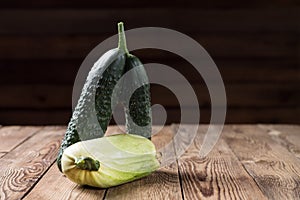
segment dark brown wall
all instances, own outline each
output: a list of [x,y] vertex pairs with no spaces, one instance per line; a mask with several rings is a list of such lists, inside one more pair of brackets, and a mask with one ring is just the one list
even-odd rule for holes
[[[174,29],[182,32],[197,40],[210,54],[216,63],[223,77],[227,93],[228,102],[227,123],[300,123],[300,89],[299,85],[300,81],[300,3],[296,0],[251,1],[251,5],[246,5],[241,1],[234,0],[226,1],[220,0],[211,2],[207,1],[171,1],[167,0],[158,5],[152,3],[132,0],[118,2],[112,1],[103,2],[94,0],[81,1],[47,0],[43,1],[37,0],[22,1],[14,0],[4,0],[0,5],[0,124],[66,124],[71,114],[71,98],[72,86],[78,69],[85,56],[99,43],[109,36],[116,33],[116,23],[121,20],[125,22],[127,29],[146,26],[159,26]],[[192,84],[199,98],[201,109],[201,122],[208,122],[210,115],[210,102],[207,90],[200,75],[185,61],[172,54],[157,50],[140,50],[136,52],[143,62],[157,62],[170,65],[187,77]],[[152,90],[153,103],[160,103],[167,107],[168,115],[168,122],[179,122],[180,114],[177,101],[167,89],[153,85]]]

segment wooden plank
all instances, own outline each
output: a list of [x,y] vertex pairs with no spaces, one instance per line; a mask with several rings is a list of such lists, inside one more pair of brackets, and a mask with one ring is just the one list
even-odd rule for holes
[[11,61],[5,60],[0,60],[0,84],[40,84],[44,83],[61,84],[73,84],[75,80],[77,72],[83,60],[78,60],[73,60],[9,60]]
[[[136,181],[119,186],[108,189],[105,199],[118,199],[122,200],[129,199],[136,199],[140,200],[145,199],[182,199],[178,173],[178,167],[176,162],[169,166],[160,169],[147,177],[141,179]],[[169,127],[164,127],[161,131],[152,137],[152,140],[156,147],[158,149],[168,143],[173,136],[173,130]],[[160,129],[162,127],[153,127],[156,129]]]
[[298,199],[300,192],[299,184],[300,176],[300,161],[284,147],[274,141],[266,131],[256,126],[244,125],[242,126],[233,126],[224,131],[223,135],[226,137],[226,140],[232,150],[242,163],[247,171],[254,179],[265,195],[270,199]]
[[251,4],[244,4],[237,0],[230,0],[225,2],[221,0],[215,0],[210,3],[188,0],[183,3],[182,1],[178,0],[166,0],[157,4],[152,2],[131,0],[126,1],[126,3],[121,1],[121,2],[117,4],[109,1],[101,2],[94,0],[88,0],[83,3],[79,0],[73,0],[72,2],[65,0],[44,0],[46,1],[31,0],[26,3],[22,1],[18,0],[3,0],[3,4],[0,9],[16,8],[20,9],[21,8],[44,8],[80,8],[78,9],[87,8],[142,8],[146,7],[148,8],[165,7],[170,8],[177,7],[205,9],[221,9],[228,8],[232,9],[237,8],[280,8],[285,7],[298,6],[299,2],[296,0],[289,0],[285,1],[279,0],[273,0],[270,6],[269,1],[265,0],[255,0],[251,1]]
[[[296,63],[293,65],[292,60],[286,61],[283,59],[274,60],[272,61],[267,59],[265,60],[259,60],[253,59],[252,61],[248,60],[243,60],[245,59],[239,60],[233,59],[226,62],[218,59],[214,59],[219,70],[225,83],[236,82],[269,82],[299,82],[300,78],[300,70]],[[280,74],[280,76],[277,75]]]
[[[300,69],[296,59],[286,59],[282,58],[270,59],[266,58],[260,59],[236,58],[219,58],[213,56],[214,61],[220,72],[225,83],[254,83],[261,82],[265,83],[270,82],[299,82],[300,78]],[[142,50],[134,51],[133,54],[140,58],[143,63],[160,63],[173,68],[183,75],[189,82],[197,84],[205,82],[195,67],[179,56],[162,50],[146,50]],[[174,77],[167,77],[168,82],[178,83],[178,78]],[[203,58],[197,63],[200,67],[207,65],[205,58]],[[148,70],[148,74],[151,78],[151,71]],[[158,76],[158,73],[153,75]],[[283,76],[278,76],[279,73]]]
[[[266,108],[245,107],[241,108],[228,108],[226,116],[226,123],[289,123],[300,124],[300,119],[295,117],[296,116],[300,115],[300,111],[299,107],[286,107]],[[71,109],[32,110],[28,109],[16,110],[8,110],[1,110],[0,115],[0,123],[6,125],[12,124],[29,125],[27,124],[36,125],[53,125],[57,124],[66,125],[69,121],[72,113]],[[181,119],[181,111],[178,107],[172,108],[166,107],[167,115],[167,124],[175,123],[179,123]],[[200,108],[201,116],[200,123],[209,123],[211,115],[211,108]],[[193,116],[194,110],[195,108],[184,107],[182,108],[187,114],[187,116]],[[195,121],[189,121],[190,117],[183,122],[188,123],[195,123]],[[159,124],[162,122],[157,121],[153,118],[155,124]],[[112,119],[112,125],[114,122]]]
[[[245,107],[243,108],[227,108],[226,117],[225,123],[291,123],[300,124],[300,119],[294,117],[300,114],[300,107],[286,108],[279,107],[273,108],[249,108]],[[167,123],[175,123],[175,122],[179,123],[181,119],[181,113],[180,109],[170,109],[166,108],[168,116]],[[200,108],[200,123],[209,123],[211,115],[211,109],[207,108]],[[186,113],[187,119],[182,123],[195,123],[194,121],[192,122],[189,120],[196,120],[192,118],[195,108],[187,108],[183,107],[182,109]]]
[[29,193],[29,194],[25,196],[24,200],[39,199],[62,199],[60,200],[67,199],[71,200],[74,199],[89,199],[94,200],[99,199],[103,199],[105,190],[101,189],[97,189],[93,188],[80,186],[72,182],[66,178],[66,176],[61,173],[58,169],[56,163],[54,163],[49,170],[37,184]]
[[[0,130],[0,142],[1,140],[0,152],[9,152],[34,134],[42,128],[40,127],[33,127],[29,126],[25,127],[17,126],[9,126],[5,127],[2,127]],[[1,158],[1,154],[0,156]]]
[[[266,199],[250,175],[248,175],[239,161],[221,137],[218,142],[210,153],[204,158],[199,158],[199,153],[207,127],[208,126],[202,126],[198,128],[198,133],[193,143],[182,157],[180,157],[178,161],[184,196],[184,199]],[[188,129],[194,125],[184,126],[187,135],[189,134]]]
[[[214,59],[225,83],[246,83],[256,82],[269,83],[279,82],[281,83],[300,82],[300,70],[297,63],[297,60],[285,59],[264,59],[260,60],[256,59],[239,59],[233,58],[231,59]],[[75,80],[76,75],[83,60],[70,60],[0,60],[0,83],[4,85],[15,84],[47,84],[51,83],[56,84],[73,84]],[[145,63],[159,63],[167,65],[184,75],[189,82],[194,83],[203,82],[201,76],[194,67],[176,55],[171,55],[165,51],[161,51],[161,58],[143,58],[143,51],[134,53]],[[167,59],[163,59],[163,55],[169,58]],[[41,62],[44,65],[41,67]]]
[[[243,9],[229,9],[225,10],[207,9],[200,11],[196,8],[189,9],[185,8],[188,3],[183,7],[169,9],[173,2],[166,8],[149,8],[145,7],[138,9],[133,8],[121,9],[76,9],[44,9],[40,10],[36,9],[22,9],[0,10],[0,21],[1,27],[0,34],[13,34],[18,35],[27,34],[25,35],[33,34],[37,35],[42,34],[70,34],[68,35],[91,33],[96,34],[103,33],[115,33],[116,25],[121,18],[126,24],[127,29],[149,26],[169,28],[184,32],[244,32],[261,33],[271,31],[285,32],[290,31],[299,31],[298,21],[299,17],[299,7],[294,7],[271,9],[253,9],[249,8]],[[196,24],[193,19],[198,19]],[[96,24],[101,24],[101,26],[96,26]]]
[[0,159],[1,164],[0,167],[0,199],[7,199],[8,197],[11,199],[20,199],[35,183],[39,178],[43,176],[44,172],[49,168],[56,158],[58,149],[60,147],[60,143],[62,136],[65,131],[65,128],[59,127],[47,127],[34,135],[19,146],[10,152]]
[[[299,83],[288,83],[284,84],[278,83],[267,83],[261,84],[253,83],[237,84],[226,84],[227,101],[228,107],[252,107],[263,108],[280,106],[285,107],[297,106],[300,101],[300,92]],[[0,100],[0,108],[9,109],[7,108],[20,109],[36,109],[40,108],[51,109],[62,109],[71,108],[72,102],[72,95],[73,85],[31,85],[0,85],[0,93],[6,94]],[[177,83],[169,83],[172,87],[176,88],[178,92],[174,94],[168,89],[159,85],[151,85],[151,94],[152,104],[160,104],[167,107],[176,107],[180,106],[176,97],[177,96],[182,98],[186,96],[186,85],[179,82]],[[209,107],[211,103],[210,96],[207,88],[204,83],[196,83],[191,85],[198,99],[199,105],[202,107]],[[187,107],[194,105],[192,100],[186,97],[181,106]]]
[[69,121],[72,114],[72,109],[70,108],[69,109],[65,109],[37,110],[16,109],[10,110],[1,110],[0,115],[0,123],[4,125],[11,125],[15,124],[24,125],[58,125],[56,124],[62,125],[66,125]]
[[63,108],[71,108],[72,104],[72,93],[73,85],[13,85],[11,86],[0,86],[0,92],[7,92],[5,96],[0,100],[0,107],[5,108],[54,108],[58,109]]
[[258,127],[262,128],[267,131],[267,132],[273,140],[277,141],[277,142],[283,146],[290,152],[295,155],[299,160],[300,158],[300,127],[296,125],[261,125]]
[[[228,107],[260,107],[267,108],[265,107],[286,106],[297,106],[300,101],[300,89],[299,84],[279,84],[275,83],[271,84],[253,84],[226,84],[225,86],[227,98],[227,103]],[[182,105],[183,107],[194,106],[193,102],[190,97],[186,97],[186,89],[186,85],[179,83],[170,83],[171,86],[176,88],[179,92],[174,94],[166,88],[161,86],[155,85],[151,86],[151,98],[153,104],[161,104],[167,107],[171,107],[180,106],[176,97],[177,96],[182,98],[185,97],[185,101]],[[195,93],[198,98],[199,106],[208,107],[210,106],[211,102],[210,96],[206,85],[199,83],[201,84],[192,84],[193,89]]]
[[[95,189],[93,188],[80,186],[72,182],[65,177],[58,169],[55,162],[49,170],[37,184],[29,193],[24,199],[29,199],[27,200],[36,199],[93,199],[100,199],[104,198],[105,190],[103,189]],[[106,134],[120,133],[120,129],[116,126],[109,126]]]
[[[291,33],[287,34],[283,33],[255,33],[247,33],[213,34],[197,33],[190,36],[202,45],[209,53],[214,58],[234,57],[237,58],[291,58],[289,59],[297,58],[297,45],[299,41],[299,35],[295,33]],[[3,59],[83,59],[94,47],[111,35],[107,34],[105,35],[97,36],[93,35],[67,36],[0,36],[0,58]],[[128,38],[128,44],[142,44],[144,39],[142,35],[132,38]],[[159,52],[149,50],[145,50],[144,57],[148,57],[152,58],[162,56]],[[186,49],[186,52],[191,56],[199,56],[198,52],[191,51],[191,49]],[[173,41],[179,39],[174,37]]]

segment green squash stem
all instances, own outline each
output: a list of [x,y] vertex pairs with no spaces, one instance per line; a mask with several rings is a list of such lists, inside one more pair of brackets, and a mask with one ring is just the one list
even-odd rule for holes
[[100,167],[100,162],[97,160],[95,160],[89,157],[80,157],[80,158],[75,160],[75,164],[77,168],[84,170],[94,171],[98,171]]
[[126,39],[124,30],[124,26],[123,22],[119,22],[118,25],[118,33],[119,39],[118,48],[122,50],[123,50],[128,56],[129,52],[127,48]]

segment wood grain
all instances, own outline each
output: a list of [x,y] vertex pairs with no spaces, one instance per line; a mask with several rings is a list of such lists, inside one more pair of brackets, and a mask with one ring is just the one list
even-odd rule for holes
[[[173,164],[167,167],[162,168],[150,175],[146,177],[136,181],[119,186],[108,189],[105,199],[118,199],[122,200],[129,199],[140,199],[138,200],[147,199],[182,199],[178,173],[178,168],[177,163],[173,163]],[[157,149],[168,143],[173,136],[173,130],[169,127],[164,127],[162,130],[152,137],[152,140],[155,145]],[[162,127],[154,127],[156,130]]]
[[[85,3],[75,0],[71,2],[64,0],[44,1],[30,0],[25,3],[19,0],[5,0],[1,3],[0,14],[0,85],[11,88],[0,92],[9,94],[0,99],[0,123],[7,124],[66,124],[71,116],[71,89],[64,90],[64,86],[73,84],[78,69],[85,56],[98,44],[108,37],[116,33],[116,23],[121,19],[126,23],[126,30],[141,27],[163,27],[182,32],[199,42],[208,52],[214,60],[218,67],[228,91],[228,101],[229,109],[227,122],[234,123],[300,123],[299,119],[294,117],[299,114],[299,91],[298,87],[300,79],[299,63],[300,27],[298,22],[300,17],[298,0],[275,0],[270,3],[265,0],[256,0],[246,3],[235,0],[225,2],[221,0],[215,0],[211,2],[167,0],[158,4],[149,2],[132,0],[117,3],[89,0]],[[203,85],[203,79],[191,65],[178,56],[169,54],[162,50],[143,49],[133,52],[144,62],[156,62],[169,65],[177,70],[195,85]],[[153,95],[153,103],[162,102],[171,114],[175,113],[175,116],[169,116],[168,122],[179,122],[180,114],[176,100],[172,94],[163,90],[159,92],[165,96]],[[206,109],[211,105],[207,92],[199,88],[198,93],[201,108]],[[128,45],[144,41],[143,35],[132,39],[128,37]],[[36,86],[23,93],[23,87],[17,90],[18,85]],[[203,122],[208,122],[210,117],[210,111],[204,111]],[[188,48],[184,50],[192,57],[199,55]],[[247,84],[253,84],[258,86],[249,88]],[[15,99],[25,99],[22,102]],[[236,89],[232,84],[238,85]]]
[[[299,41],[299,35],[293,33],[289,34],[276,33],[260,34],[238,34],[234,33],[221,35],[211,34],[204,34],[188,35],[191,37],[202,45],[209,53],[214,58],[234,57],[237,58],[288,58],[292,59],[297,57],[297,45]],[[72,36],[0,36],[0,58],[3,59],[82,59],[97,45],[110,36],[106,34],[101,36],[88,35]],[[128,36],[128,43],[143,44],[144,36],[137,36],[130,39]],[[151,51],[151,53],[144,53],[144,57],[159,57],[161,54]],[[190,49],[186,49],[186,52],[191,56],[199,56],[199,52],[195,52]],[[177,37],[172,40],[176,41]]]
[[[0,199],[74,199],[184,199],[295,199],[299,198],[300,161],[297,157],[297,148],[299,148],[299,133],[300,127],[295,125],[273,125],[226,125],[218,142],[206,158],[198,158],[202,142],[208,126],[201,124],[194,142],[178,161],[179,165],[175,163],[168,167],[161,169],[149,176],[140,180],[108,189],[105,197],[105,190],[79,186],[73,183],[60,173],[53,161],[55,160],[60,141],[66,127],[45,127],[33,135],[2,157],[0,152]],[[160,131],[152,137],[153,141],[158,149],[168,143],[178,129],[177,125],[163,127],[155,125],[153,132]],[[119,133],[120,129],[116,126],[112,126],[108,128],[108,134]],[[178,130],[189,133],[189,128],[195,125],[184,125],[184,129]],[[20,129],[26,131],[26,126]]]
[[[0,63],[0,83],[4,85],[33,84],[45,85],[53,82],[53,86],[73,84],[75,80],[78,70],[82,62],[82,59],[72,59],[70,60],[2,60]],[[270,60],[266,59],[259,60],[243,58],[244,59],[214,59],[215,62],[222,76],[222,78],[226,84],[231,83],[279,83],[299,83],[300,79],[300,70],[297,63],[297,60],[285,59],[274,59]],[[156,58],[142,59],[144,54],[141,52],[135,52],[141,59],[143,63],[159,63],[167,65],[184,75],[189,82],[198,84],[203,82],[201,75],[197,72],[195,68],[184,60],[175,55],[171,55],[165,51],[161,51],[161,57]],[[172,77],[168,77],[173,81],[175,81]],[[165,60],[165,56],[170,57]],[[45,69],[49,69],[45,74]],[[41,62],[43,63],[43,67],[41,67]]]
[[[288,83],[284,84],[278,83],[260,84],[252,83],[250,84],[247,83],[243,84],[227,84],[225,87],[227,95],[227,99],[228,107],[279,107],[288,107],[297,106],[300,101],[300,92],[299,83]],[[73,85],[32,85],[18,85],[0,86],[1,93],[7,94],[0,99],[0,108],[31,109],[43,108],[52,109],[71,108],[72,102],[72,95]],[[176,96],[183,98],[183,96],[185,101],[180,106],[184,107],[193,106],[193,102],[190,97],[186,97],[186,85],[182,83],[179,82],[175,83],[169,83],[179,92],[174,93],[165,87],[158,85],[151,85],[151,98],[152,104],[160,104],[166,107],[179,107],[179,103]],[[211,102],[209,93],[206,85],[201,83],[191,85],[198,99],[199,106],[204,107],[209,107]]]
[[0,159],[1,164],[0,167],[0,199],[20,199],[43,175],[45,171],[49,168],[56,158],[58,150],[62,136],[65,131],[65,128],[59,127],[47,127],[34,135],[19,146],[8,153]]
[[22,106],[18,106],[17,104],[22,105],[27,105],[32,108],[57,108],[55,109],[64,108],[71,108],[72,104],[72,93],[73,85],[58,85],[60,86],[54,85],[15,85],[11,86],[0,86],[0,91],[7,94],[1,98],[2,102],[2,106],[0,103],[0,107],[9,108],[9,107],[14,108],[27,108]]
[[[246,108],[242,107],[236,108],[231,108],[227,108],[226,118],[225,122],[229,123],[244,123],[245,121],[251,123],[280,123],[278,122],[287,123],[293,123],[300,124],[300,119],[292,116],[300,115],[300,108],[298,107],[285,108],[280,107],[272,108],[258,108],[252,107]],[[181,110],[185,112],[187,117],[183,123],[187,123],[188,124],[193,123],[189,119],[195,120],[192,117],[195,111],[196,107],[182,107],[181,109],[177,108],[166,108],[167,112],[167,123],[177,122],[179,123],[181,119]],[[211,109],[205,108],[200,108],[200,122],[205,123],[210,123]],[[157,123],[154,118],[154,123]],[[218,108],[215,109],[218,110]]]
[[254,179],[265,195],[270,199],[298,199],[300,192],[299,183],[300,185],[300,161],[284,147],[275,141],[268,135],[266,130],[262,129],[257,126],[243,125],[245,126],[234,126],[224,131],[224,133],[226,140],[230,147],[241,162],[247,171]]
[[56,109],[46,110],[18,109],[15,109],[11,110],[1,110],[0,115],[0,123],[4,125],[18,124],[21,125],[55,125],[59,124],[60,125],[66,125],[69,121],[71,117],[72,113],[72,109]]
[[[72,182],[65,177],[58,169],[56,163],[54,163],[49,170],[37,184],[24,199],[29,199],[27,200],[36,199],[48,200],[55,199],[62,199],[60,200],[67,199],[69,200],[74,199],[100,199],[104,198],[105,193],[105,189],[99,189],[90,187],[86,187],[80,186]],[[121,133],[120,129],[116,126],[109,126],[107,130],[106,134],[111,135],[109,134]]]
[[[227,110],[225,122],[228,123],[244,123],[245,121],[249,123],[281,123],[279,122],[286,123],[293,123],[298,124],[300,123],[300,119],[291,116],[300,115],[300,108],[298,107],[285,108],[280,107],[272,108],[259,108],[251,107],[247,108],[243,107],[236,108],[232,108],[228,107]],[[166,108],[168,116],[167,121],[169,123],[176,122],[180,122],[181,112],[179,109],[170,109]],[[204,108],[200,108],[200,122],[205,123],[210,123],[211,110]],[[195,108],[184,107],[180,108],[186,112],[187,119],[182,123],[191,123],[189,120],[193,114]]]
[[[78,60],[74,59],[75,60],[1,60],[0,65],[0,79],[1,77],[0,83],[5,85],[14,84],[43,84],[47,83],[60,84],[73,84],[76,77],[77,72],[82,62],[82,59]],[[43,63],[43,67],[41,67],[41,63]]]
[[[50,34],[54,35],[63,34],[69,35],[80,34],[85,34],[116,33],[116,24],[121,19],[126,23],[126,29],[141,27],[162,27],[174,29],[185,33],[190,32],[242,32],[261,33],[273,31],[276,32],[292,32],[299,31],[298,21],[299,17],[299,11],[298,7],[294,7],[271,9],[253,9],[249,8],[243,9],[233,9],[221,10],[216,9],[199,11],[199,9],[173,8],[168,8],[110,9],[50,9],[22,9],[0,10],[0,21],[1,27],[0,34],[28,35],[32,34],[37,35]],[[194,23],[193,19],[197,19],[197,23]],[[101,26],[95,26],[95,24],[101,24]]]
[[103,199],[105,192],[105,190],[98,189],[89,187],[85,187],[77,185],[77,184],[72,182],[61,173],[58,169],[56,163],[54,163],[49,170],[37,184],[29,193],[24,199],[25,200],[39,199],[42,200],[50,200],[54,199],[61,200],[69,199],[67,200],[80,199],[89,199],[94,200],[99,199]]
[[[201,126],[198,130],[198,134],[195,139],[194,142],[178,161],[184,196],[184,199],[266,199],[251,177],[246,172],[241,164],[222,138],[221,138],[207,157],[201,158],[199,157],[199,153],[207,126]],[[185,126],[186,134],[188,134],[189,126]]]
[[[227,111],[226,122],[231,123],[246,123],[244,122],[253,123],[293,123],[298,124],[300,123],[300,119],[293,116],[300,115],[300,109],[297,107],[276,107],[276,109],[272,108],[262,108],[250,107],[248,108],[241,107],[237,108],[228,108]],[[1,109],[0,116],[0,121],[3,125],[12,124],[29,125],[27,124],[36,125],[43,125],[46,123],[49,125],[53,125],[57,124],[64,125],[68,123],[70,119],[72,113],[72,109],[55,109],[47,110],[19,109],[17,110]],[[181,110],[178,108],[170,108],[166,107],[167,113],[167,124],[175,123],[175,122],[179,123],[181,118]],[[209,123],[211,114],[211,108],[200,108],[201,114],[200,123]],[[183,107],[188,116],[194,116],[193,113],[195,108],[191,107]],[[154,119],[153,124],[160,125],[161,121],[157,121]],[[183,123],[191,123],[188,119]],[[111,124],[115,124],[112,119]]]
[[[300,91],[299,84],[274,84],[226,84],[225,86],[227,99],[227,103],[228,107],[263,107],[265,108],[270,107],[283,106],[283,105],[287,107],[292,106],[297,106],[300,101]],[[194,106],[193,102],[190,97],[186,96],[186,85],[180,83],[172,83],[172,87],[176,88],[179,92],[174,95],[171,91],[164,87],[156,85],[151,86],[151,99],[153,104],[160,104],[167,107],[173,107],[178,106],[179,108],[179,103],[176,97],[177,96],[182,98],[187,97],[183,100],[185,100],[181,106],[183,107]],[[198,99],[199,107],[209,107],[211,103],[210,95],[208,91],[207,86],[203,84],[191,84],[192,87]]]
[[283,146],[286,147],[287,150],[293,154],[299,159],[300,159],[300,136],[299,138],[300,132],[300,127],[296,125],[259,125],[260,128],[262,128],[267,131],[271,138],[276,141]]
[[[276,60],[270,59],[257,60],[255,59],[249,60],[245,59],[237,60],[234,59],[226,61],[221,59],[214,59],[219,70],[225,83],[238,82],[254,82],[256,83],[261,82],[265,83],[270,82],[274,83],[283,82],[300,82],[300,70],[298,64],[294,63],[293,64],[293,60],[289,60],[280,59]],[[280,74],[280,76],[277,75]]]
[[2,127],[0,130],[0,142],[1,140],[0,152],[8,152],[10,151],[30,137],[42,128],[40,127],[34,127],[26,126],[28,127],[14,126],[9,126],[5,127]]
[[[71,199],[81,199],[85,198],[90,199],[100,199],[104,198],[105,190],[79,186],[73,183],[60,173],[55,164],[54,164],[38,183],[30,192],[25,199]],[[170,189],[177,193],[173,194],[169,194],[170,199],[177,199],[180,195],[180,189],[178,176],[175,174],[168,174],[173,171],[169,169],[164,169],[157,172],[144,179],[109,189],[108,194],[104,199],[121,199],[130,197],[133,198],[132,196],[139,197],[135,199],[144,199],[141,197],[147,197],[147,195],[151,195],[157,197],[163,193],[158,191],[152,195],[153,190],[158,190],[157,186],[161,186],[161,184],[166,184],[166,194],[169,188]],[[158,149],[163,143],[168,141],[172,135],[172,133],[167,127],[160,132],[165,134],[159,134],[153,138],[156,145],[157,145]],[[120,129],[116,126],[110,126],[108,129],[107,134],[110,134],[120,132]],[[154,127],[155,131],[161,127]],[[171,188],[177,185],[177,188]]]
[[268,0],[254,0],[246,4],[241,2],[237,0],[230,0],[225,2],[221,0],[215,0],[209,3],[204,1],[198,1],[188,0],[184,2],[177,0],[166,0],[162,2],[157,3],[153,2],[130,0],[126,1],[126,3],[121,1],[117,4],[109,1],[101,2],[94,0],[88,0],[83,3],[79,0],[73,0],[72,2],[65,0],[44,0],[46,1],[31,0],[26,3],[22,1],[18,0],[3,0],[3,4],[0,9],[15,8],[39,8],[43,9],[48,8],[80,8],[78,9],[86,8],[121,8],[119,9],[128,8],[140,8],[144,7],[151,8],[161,7],[172,8],[174,7],[183,8],[181,7],[188,8],[209,9],[221,9],[246,8],[278,8],[294,6],[298,6],[299,2],[296,0],[288,0],[284,1],[280,0],[273,0],[271,5]]

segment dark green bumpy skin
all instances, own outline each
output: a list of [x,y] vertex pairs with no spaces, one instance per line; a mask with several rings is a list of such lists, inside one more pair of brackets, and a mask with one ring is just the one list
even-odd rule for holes
[[[113,90],[117,82],[121,77],[124,72],[125,62],[125,54],[119,56],[107,67],[102,76],[99,80],[96,88],[95,101],[95,107],[97,119],[104,134],[107,129],[107,127],[111,119],[112,113],[111,102],[111,98]],[[66,131],[64,139],[62,141],[60,149],[58,154],[57,163],[59,170],[62,171],[61,166],[61,161],[62,155],[65,149],[71,145],[80,141],[81,141],[76,128],[76,122],[74,114],[68,125],[67,131]],[[81,109],[84,109],[85,104],[83,103],[81,106]],[[76,110],[80,113],[80,108]],[[90,134],[87,132],[83,134]],[[84,98],[83,101],[84,102]]]
[[[113,61],[106,69],[102,75],[96,85],[97,79],[91,82],[87,81],[84,87],[75,110],[70,121],[64,138],[62,141],[61,147],[58,154],[57,163],[59,170],[62,171],[61,166],[61,161],[62,155],[65,149],[75,143],[82,141],[78,133],[79,127],[84,126],[84,129],[79,131],[86,135],[80,135],[85,139],[92,139],[99,136],[98,131],[94,125],[95,121],[90,122],[88,116],[94,112],[93,108],[86,102],[91,102],[94,97],[95,99],[95,107],[97,120],[102,130],[102,134],[104,134],[111,119],[112,113],[112,106],[119,102],[124,102],[124,98],[122,98],[122,93],[131,92],[130,88],[134,88],[135,84],[144,83],[149,83],[139,88],[134,92],[129,101],[129,107],[125,108],[126,128],[128,133],[140,135],[150,139],[151,138],[152,122],[152,118],[150,98],[150,86],[146,72],[142,64],[138,58],[129,54],[127,47],[123,23],[121,21],[118,25],[119,40],[118,49],[120,51],[116,58],[110,57]],[[122,89],[117,98],[116,98],[118,102],[111,102],[113,91],[117,83],[123,74],[134,68],[137,69]],[[100,75],[102,74],[96,74],[98,69],[97,67],[96,73],[91,75]],[[95,96],[91,96],[93,95],[91,91],[95,91]],[[79,119],[77,116],[83,116]],[[94,135],[95,131],[98,135]]]
[[125,63],[125,55],[121,55],[123,56],[119,56],[117,60],[113,62],[103,74],[102,78],[99,80],[96,92],[95,101],[95,105],[97,117],[99,123],[104,133],[106,131],[112,116],[111,96],[112,96],[113,91],[117,83],[123,74],[124,73]]
[[[130,99],[129,104],[129,109],[125,108],[126,122],[126,129],[128,133],[140,135],[149,139],[151,138],[152,122],[151,103],[150,90],[150,86],[147,75],[142,63],[136,56],[130,54],[126,56],[125,73],[132,69],[136,67],[140,67],[139,70],[134,73],[134,76],[130,82],[130,84],[133,84],[141,82],[148,83],[139,88],[135,90]],[[122,90],[126,93],[126,88]],[[131,117],[132,121],[129,120],[129,116]]]

